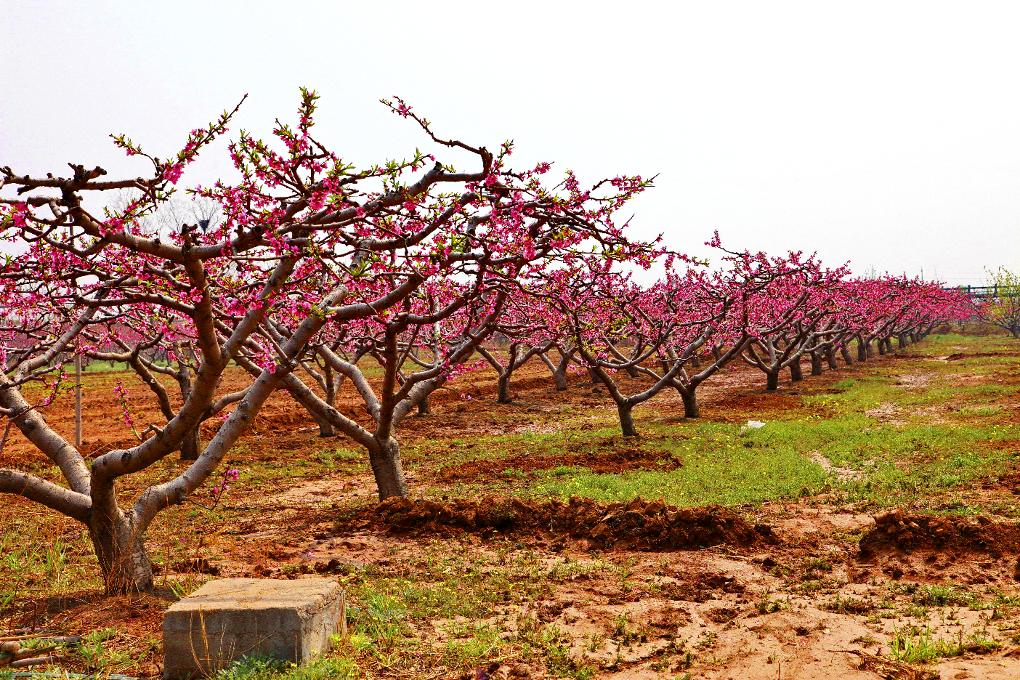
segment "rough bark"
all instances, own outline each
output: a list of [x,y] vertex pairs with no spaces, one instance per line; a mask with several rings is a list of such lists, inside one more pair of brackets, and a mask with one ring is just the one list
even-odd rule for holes
[[407,484],[402,468],[399,444],[395,439],[391,438],[387,440],[376,440],[374,445],[369,452],[371,466],[378,490],[378,495],[380,500],[395,496],[407,496],[408,492]]
[[326,419],[315,417],[316,420],[319,427],[319,436],[322,438],[326,438],[335,436],[335,431],[331,423]]
[[184,461],[192,461],[197,460],[201,450],[200,443],[200,431],[197,427],[184,436],[181,445],[180,459]]
[[700,412],[695,389],[692,388],[685,391],[680,391],[681,396],[684,408],[684,412],[685,418],[700,418]]
[[501,373],[498,379],[498,391],[497,402],[503,404],[508,404],[512,401],[510,393],[510,383],[511,373],[509,370]]
[[145,550],[141,535],[128,518],[122,515],[111,518],[103,516],[94,512],[88,523],[89,532],[104,580],[106,594],[123,594],[152,591],[153,586],[153,568]]
[[638,435],[634,422],[632,412],[633,406],[626,402],[618,402],[617,404],[622,434],[626,437],[632,437]]
[[803,380],[803,373],[799,358],[789,365],[790,378],[792,382],[797,382]]

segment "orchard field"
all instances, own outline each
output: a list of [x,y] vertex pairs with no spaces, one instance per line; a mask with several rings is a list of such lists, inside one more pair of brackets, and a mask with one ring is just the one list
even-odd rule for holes
[[[167,509],[146,534],[146,548],[157,567],[153,593],[106,596],[87,530],[47,509],[11,498],[0,506],[0,628],[41,627],[86,637],[82,647],[67,650],[66,669],[137,676],[158,676],[161,660],[160,624],[165,606],[215,575],[294,578],[304,574],[332,574],[347,586],[349,634],[328,658],[300,671],[299,677],[379,677],[1002,678],[1020,675],[1020,507],[1017,502],[1020,444],[1020,345],[1003,335],[940,334],[898,352],[764,391],[760,371],[732,363],[702,389],[702,418],[685,420],[680,396],[665,394],[634,411],[640,438],[621,437],[614,402],[586,374],[570,373],[568,390],[559,392],[546,368],[534,359],[513,375],[511,404],[499,404],[493,371],[468,372],[434,395],[429,413],[406,420],[402,451],[413,500],[391,499],[380,504],[365,456],[341,437],[320,438],[317,423],[285,395],[274,395],[224,462],[241,473],[214,506],[210,480],[188,503]],[[141,423],[159,417],[133,373],[97,364],[84,374],[85,454],[90,457],[131,444],[114,384],[126,386],[128,414]],[[126,496],[188,465],[171,456],[124,485]],[[48,411],[48,422],[61,433],[73,430],[73,395],[66,393]],[[47,463],[16,433],[1,454],[0,467],[35,455],[40,472]],[[230,677],[269,677],[274,673],[255,663],[235,668]],[[661,504],[677,507],[683,522],[662,524]],[[337,407],[355,417],[360,404],[347,395]],[[229,368],[226,387],[243,379],[240,369]],[[649,380],[620,378],[630,388]]]
[[[87,164],[35,175],[0,165],[0,680],[13,668],[154,677],[161,675],[160,620],[165,609],[213,577],[292,579],[315,573],[342,581],[349,599],[330,655],[299,669],[251,658],[221,671],[221,680],[356,677],[996,678],[1020,676],[1020,529],[1016,510],[1020,288],[1008,269],[983,293],[919,277],[857,272],[808,252],[744,250],[712,233],[703,258],[632,227],[631,203],[655,178],[620,174],[592,180],[544,161],[518,164],[511,141],[486,147],[446,135],[399,97],[381,102],[426,144],[403,157],[358,166],[330,149],[313,130],[319,95],[302,88],[295,122],[276,121],[269,139],[227,133],[241,104],[191,132],[175,154],[156,156],[125,134],[112,139],[139,172],[116,175]],[[183,184],[191,165],[202,154],[223,153],[233,179]]]

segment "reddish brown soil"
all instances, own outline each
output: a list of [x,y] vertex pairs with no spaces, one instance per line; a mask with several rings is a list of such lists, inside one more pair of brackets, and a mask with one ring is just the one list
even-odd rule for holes
[[868,558],[880,553],[897,552],[907,553],[919,550],[929,550],[982,553],[995,557],[1006,555],[1020,555],[1020,523],[995,521],[983,516],[970,518],[943,516],[912,515],[895,510],[875,517],[875,526],[864,535],[860,542],[861,557]]
[[765,525],[752,526],[734,512],[718,506],[680,509],[655,501],[635,500],[625,504],[600,504],[587,499],[573,498],[564,503],[555,500],[539,502],[502,498],[490,498],[479,501],[457,500],[445,502],[391,498],[364,512],[360,518],[363,527],[366,522],[391,533],[420,535],[452,532],[489,533],[496,532],[553,535],[585,540],[592,547],[637,550],[669,550],[702,548],[722,544],[741,546],[774,541],[771,528]]
[[[596,677],[690,677],[724,679],[927,677],[888,666],[886,642],[905,620],[875,617],[886,598],[909,605],[909,596],[891,586],[943,583],[969,584],[983,598],[985,586],[1012,593],[1020,536],[1011,523],[990,519],[881,516],[873,520],[868,508],[830,505],[824,497],[740,509],[750,520],[724,509],[678,510],[643,502],[639,506],[525,502],[515,508],[510,500],[376,503],[367,461],[352,462],[332,471],[300,466],[319,453],[354,446],[346,439],[320,440],[314,422],[285,395],[274,395],[228,460],[247,474],[293,466],[291,475],[270,475],[254,487],[244,476],[213,516],[192,505],[167,510],[150,529],[146,543],[152,556],[167,565],[156,579],[162,589],[176,582],[187,590],[207,578],[194,572],[219,571],[222,576],[271,576],[285,579],[317,568],[355,580],[366,571],[413,581],[417,565],[436,556],[468,559],[487,554],[537,554],[541,560],[583,562],[591,549],[629,575],[610,569],[564,578],[532,604],[506,606],[506,629],[529,617],[554,624],[570,636],[573,654],[582,654],[591,639],[612,637],[618,616],[626,613],[641,634],[629,646],[609,640]],[[599,445],[600,454],[567,449],[563,455],[528,457],[518,448],[500,459],[453,464],[445,458],[450,440],[511,432],[554,432],[565,408],[600,424],[613,421],[612,401],[584,376],[571,375],[569,391],[555,392],[544,366],[527,365],[513,381],[514,404],[496,404],[492,372],[468,375],[432,397],[433,415],[409,418],[400,429],[413,489],[481,479],[482,470],[517,468],[526,473],[566,464],[607,472],[681,464],[619,444]],[[53,598],[43,570],[22,584],[0,627],[39,625],[73,634],[113,627],[118,632],[105,646],[132,655],[131,675],[158,677],[162,655],[158,641],[165,597],[106,598],[95,589]],[[765,393],[761,372],[735,363],[698,391],[704,417],[709,420],[735,422],[781,418],[790,408],[808,412],[798,395],[815,394],[892,358],[879,358]],[[85,386],[86,451],[95,454],[132,443],[112,388],[115,375],[89,375]],[[69,544],[68,559],[96,573],[80,527],[26,501],[7,497],[0,501],[0,524],[14,528],[27,516],[41,516],[54,531],[35,542]],[[942,678],[1020,677],[1009,631],[997,635],[1007,643],[996,655],[942,661]],[[954,639],[948,620],[968,632],[981,628],[984,614],[961,608],[932,610],[930,623],[938,636]],[[1016,476],[1005,475],[987,489],[960,489],[948,501],[971,494],[990,509],[1015,502]],[[0,466],[45,468],[46,463],[16,431],[0,455]],[[678,395],[665,392],[639,411],[639,419],[670,423],[684,420]],[[161,421],[142,385],[124,373],[120,377],[131,390],[130,407],[138,427]],[[74,430],[70,396],[63,394],[45,418],[66,436]],[[168,461],[144,479],[126,478],[121,489],[127,502],[142,486],[184,469]],[[499,667],[520,677],[546,677],[542,660]],[[415,621],[425,639],[442,641],[443,630],[437,622]],[[365,414],[355,398],[345,396],[339,410],[365,423]],[[223,393],[244,386],[245,377],[231,369],[220,387]],[[686,640],[696,665],[688,671],[681,653],[669,645]],[[806,565],[822,557],[832,571],[819,571]],[[1014,378],[980,378],[983,383],[1017,384]],[[829,605],[837,596],[844,598],[837,612]],[[1015,611],[1005,621],[1020,630]],[[896,369],[915,370],[905,358]],[[624,378],[628,390],[641,385]]]

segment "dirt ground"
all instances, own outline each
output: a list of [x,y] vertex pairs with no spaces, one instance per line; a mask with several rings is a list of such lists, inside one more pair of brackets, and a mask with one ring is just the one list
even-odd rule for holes
[[[342,641],[336,653],[352,660],[361,675],[377,677],[544,677],[760,679],[931,678],[953,679],[1020,678],[1020,474],[1018,441],[1007,439],[988,445],[1007,449],[1009,464],[975,483],[948,487],[931,498],[890,507],[840,492],[841,484],[858,484],[864,472],[832,464],[823,450],[810,457],[833,481],[820,491],[728,507],[676,508],[650,498],[624,502],[534,497],[528,490],[552,471],[580,468],[603,474],[683,469],[684,458],[646,444],[687,425],[677,395],[664,394],[637,412],[642,446],[611,433],[589,433],[613,424],[613,407],[604,392],[576,374],[566,392],[556,392],[544,368],[535,362],[513,380],[514,404],[497,405],[492,373],[470,374],[434,397],[431,415],[412,418],[400,433],[413,499],[376,503],[368,464],[349,441],[319,438],[315,424],[284,396],[274,396],[229,460],[243,477],[213,511],[193,503],[164,513],[151,530],[146,546],[160,567],[156,595],[104,598],[81,528],[17,498],[0,499],[0,526],[6,527],[0,575],[12,597],[0,610],[0,631],[28,626],[96,636],[99,658],[70,651],[60,668],[156,677],[161,669],[160,619],[167,604],[216,575],[297,578],[305,574],[331,574],[347,585],[354,606],[348,617],[365,640]],[[792,410],[821,419],[822,408],[804,397],[827,394],[838,381],[890,374],[906,391],[938,388],[952,372],[952,385],[1020,387],[1019,353],[981,338],[964,338],[944,351],[877,358],[765,393],[761,374],[739,365],[706,384],[700,394],[704,421],[726,425],[779,418]],[[120,379],[130,388],[129,408],[137,424],[159,419],[140,386],[129,374],[89,373],[85,398],[86,448],[90,456],[132,443],[111,387]],[[1010,428],[1020,420],[1015,394],[991,391],[976,417]],[[866,414],[876,424],[896,428],[921,413],[901,404],[884,402]],[[0,465],[45,464],[16,434],[0,455]],[[46,415],[59,431],[71,432],[72,416],[67,394]],[[552,449],[534,450],[534,439],[565,429],[581,434]],[[936,424],[964,407],[951,401],[926,415]],[[172,475],[180,464],[170,460],[143,480],[151,482]],[[122,492],[126,499],[140,490],[142,480],[129,480]],[[340,410],[363,419],[356,401],[347,400]],[[241,376],[230,374],[223,391],[240,384]]]

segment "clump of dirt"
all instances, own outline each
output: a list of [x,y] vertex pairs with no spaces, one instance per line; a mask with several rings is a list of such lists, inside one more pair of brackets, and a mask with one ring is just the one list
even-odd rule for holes
[[438,478],[444,482],[459,481],[469,481],[483,478],[491,479],[494,468],[518,470],[526,474],[533,471],[546,470],[562,466],[572,466],[583,467],[592,472],[599,473],[617,473],[635,469],[652,470],[672,470],[682,467],[682,462],[675,458],[667,456],[661,451],[649,451],[634,447],[629,447],[606,452],[601,452],[593,449],[578,453],[540,456],[530,455],[520,455],[495,460],[474,460],[442,468],[438,473]]
[[466,500],[438,501],[389,498],[364,512],[362,519],[391,533],[418,534],[467,532],[472,533],[521,533],[554,535],[586,540],[592,547],[655,551],[702,548],[722,544],[747,546],[760,542],[775,542],[775,536],[767,525],[752,526],[737,514],[718,506],[682,509],[659,502],[636,499],[628,503],[602,504],[586,499],[572,498],[566,503],[554,500],[540,502],[509,498],[493,498],[476,501]]
[[860,539],[860,555],[864,559],[881,553],[931,550],[989,554],[994,557],[1017,554],[1020,550],[1020,524],[993,520],[983,516],[971,518],[940,516],[912,515],[896,510],[875,517],[875,526]]

